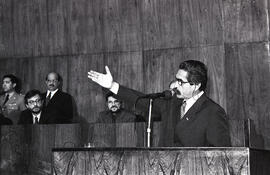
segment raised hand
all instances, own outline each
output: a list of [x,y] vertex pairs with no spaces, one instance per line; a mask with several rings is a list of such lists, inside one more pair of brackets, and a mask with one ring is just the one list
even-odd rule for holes
[[108,66],[105,66],[105,68],[106,74],[101,73],[91,70],[88,72],[88,78],[95,82],[101,86],[105,88],[109,88],[108,89],[112,87],[113,82],[113,78],[109,69]]

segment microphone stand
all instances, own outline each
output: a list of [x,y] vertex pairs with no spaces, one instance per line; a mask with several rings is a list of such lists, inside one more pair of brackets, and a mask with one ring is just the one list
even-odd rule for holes
[[151,121],[152,107],[153,100],[154,99],[150,98],[149,109],[148,119],[147,134],[147,147],[150,148],[151,133]]
[[[149,111],[148,115],[147,128],[147,132],[146,130],[147,134],[147,147],[149,148],[151,145],[150,140],[151,142],[151,124],[152,110],[153,102],[153,98],[150,98],[149,101]],[[136,111],[136,105],[139,100],[140,99],[142,98],[137,98],[137,99],[134,105],[134,111]]]

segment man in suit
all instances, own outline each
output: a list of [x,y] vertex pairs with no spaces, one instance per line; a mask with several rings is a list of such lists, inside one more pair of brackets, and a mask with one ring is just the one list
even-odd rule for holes
[[4,75],[2,79],[3,82],[2,87],[4,94],[0,96],[0,101],[1,111],[4,116],[9,119],[15,124],[17,123],[21,112],[22,111],[25,109],[24,99],[24,95],[20,94],[20,92],[19,81],[17,77],[11,74],[6,74],[8,75]]
[[62,91],[61,92],[60,86],[62,82],[62,78],[61,77],[58,73],[54,72],[50,72],[46,77],[47,92],[43,94],[43,96],[46,100],[45,101],[46,111],[47,111],[52,114],[56,117],[55,122],[59,124],[71,123],[73,118],[73,111],[72,98],[69,94]]
[[[176,95],[169,99],[155,99],[153,105],[153,113],[161,115],[162,125],[162,130],[160,138],[159,146],[172,146],[195,147],[212,147],[210,146],[225,147],[231,145],[227,118],[224,109],[206,96],[205,92],[207,81],[207,68],[202,62],[194,60],[188,60],[180,63],[178,72],[175,74],[176,79],[174,84],[176,89]],[[102,86],[117,94],[117,98],[129,103],[134,104],[137,98],[145,94],[143,94],[131,89],[122,86],[114,81],[108,67],[106,65],[106,74],[99,73],[91,70],[88,74],[88,78]],[[149,100],[139,100],[138,105],[142,110],[147,110]]]
[[42,98],[42,95],[40,91],[34,89],[27,92],[24,99],[25,103],[27,109],[21,112],[20,119],[19,118],[18,124],[47,124],[54,123],[54,117],[48,113],[43,109],[43,105],[44,101]]
[[106,94],[106,101],[108,109],[99,113],[99,117],[97,121],[95,122],[100,123],[113,123],[130,122],[135,122],[136,120],[136,116],[133,114],[129,112],[122,107],[122,102],[115,98],[115,95],[111,92],[110,92]]

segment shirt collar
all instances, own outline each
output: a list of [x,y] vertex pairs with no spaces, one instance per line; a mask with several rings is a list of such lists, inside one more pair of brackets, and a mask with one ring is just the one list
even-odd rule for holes
[[46,98],[48,96],[51,91],[51,99],[58,90],[57,88],[56,90],[52,91],[47,90]]
[[40,120],[41,112],[40,112],[37,114],[32,113],[33,124],[34,122],[35,124],[35,119],[37,116],[39,122]]
[[5,94],[5,98],[8,94],[9,96],[9,100],[15,93],[15,91],[11,91],[13,92],[7,93]]
[[194,96],[184,101],[186,102],[185,112],[187,112],[193,105],[204,93],[204,91],[201,91],[201,92]]

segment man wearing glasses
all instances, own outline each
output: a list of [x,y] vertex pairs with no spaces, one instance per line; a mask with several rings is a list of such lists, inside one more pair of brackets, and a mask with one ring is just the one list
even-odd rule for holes
[[26,108],[28,108],[26,110],[22,111],[18,124],[47,124],[54,123],[54,118],[53,116],[48,114],[43,108],[43,101],[41,92],[37,90],[31,90],[27,92],[24,98]]
[[57,73],[55,72],[51,72],[46,76],[46,80],[47,92],[43,94],[44,100],[45,98],[45,103],[46,111],[53,114],[56,117],[55,122],[58,124],[72,123],[73,117],[73,106],[72,99],[71,95],[61,90],[62,81],[62,77]]
[[[205,92],[207,81],[207,69],[203,62],[193,60],[187,60],[179,64],[179,69],[175,76],[176,80],[170,86],[174,91],[175,95],[168,100],[164,99],[156,99],[153,103],[153,113],[161,115],[162,125],[162,133],[161,131],[159,146],[169,146],[192,147],[226,147],[231,145],[230,140],[227,117],[223,108],[206,96]],[[88,78],[116,94],[118,98],[128,103],[134,104],[137,98],[143,95],[131,89],[122,86],[114,81],[108,67],[105,67],[106,71],[106,74],[99,73],[91,70],[88,74]],[[146,100],[139,100],[137,106],[140,106],[142,110],[147,110],[149,100],[145,99]]]

